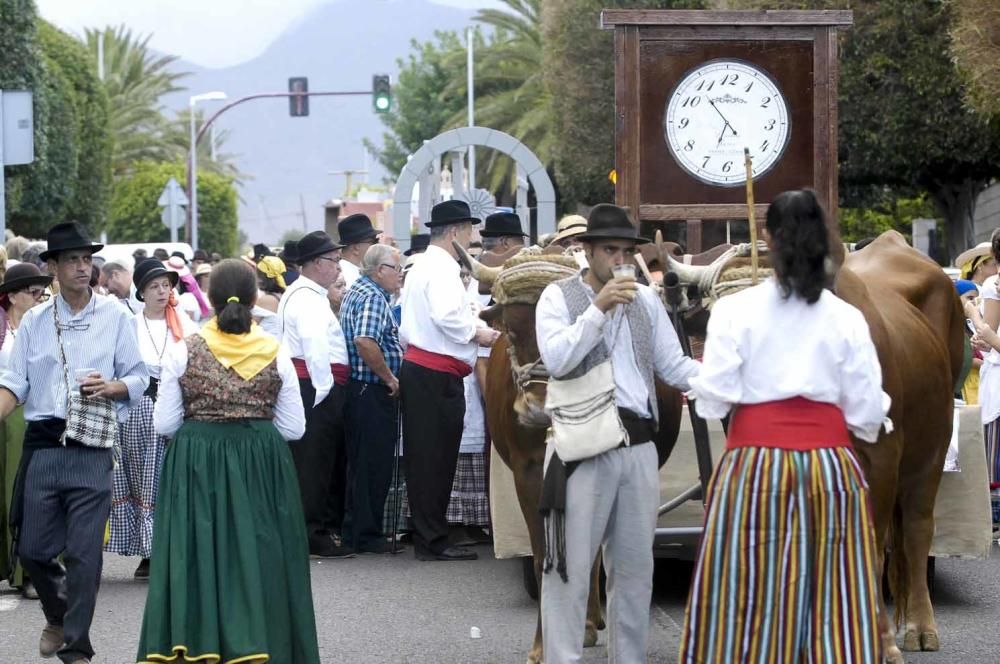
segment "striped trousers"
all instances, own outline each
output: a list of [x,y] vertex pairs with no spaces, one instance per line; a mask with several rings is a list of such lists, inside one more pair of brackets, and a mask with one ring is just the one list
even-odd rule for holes
[[722,457],[709,486],[705,530],[689,596],[679,654],[681,663],[735,664],[739,662],[851,664],[879,662],[878,608],[875,537],[867,484],[852,448],[832,448],[798,451],[759,447],[729,449]]

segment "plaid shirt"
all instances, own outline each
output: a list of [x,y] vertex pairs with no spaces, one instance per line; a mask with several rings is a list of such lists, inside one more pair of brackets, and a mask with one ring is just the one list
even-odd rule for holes
[[340,320],[346,340],[352,379],[368,383],[383,384],[383,382],[365,363],[358,352],[355,338],[364,337],[373,339],[378,345],[389,369],[394,375],[398,375],[402,359],[403,351],[400,345],[397,325],[389,303],[390,294],[367,276],[362,276],[353,284],[344,297],[341,309]]

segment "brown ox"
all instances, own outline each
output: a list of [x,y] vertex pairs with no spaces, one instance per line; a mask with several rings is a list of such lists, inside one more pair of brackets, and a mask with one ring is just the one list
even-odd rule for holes
[[[527,525],[533,553],[536,579],[541,584],[544,553],[543,522],[538,509],[545,451],[545,437],[549,419],[544,410],[547,380],[542,371],[529,372],[526,368],[541,365],[535,334],[535,304],[531,302],[507,302],[498,303],[483,313],[482,317],[504,333],[493,347],[488,364],[485,397],[488,426],[494,448],[513,473],[519,504]],[[682,399],[678,390],[657,382],[660,421],[656,444],[660,465],[666,461],[679,433]],[[594,564],[587,618],[585,645],[595,645],[598,631],[604,627],[598,590],[600,559]],[[543,662],[540,606],[533,646],[528,656],[528,663]],[[501,273],[500,269],[487,267],[471,261],[476,278],[482,283],[492,284]],[[536,301],[543,285],[539,283],[537,289],[524,299]]]
[[[882,366],[884,389],[893,400],[890,416],[896,427],[890,435],[883,432],[874,446],[857,440],[855,446],[869,481],[878,542],[891,550],[888,578],[896,603],[896,625],[905,621],[903,650],[939,650],[939,640],[927,584],[927,561],[934,529],[933,510],[952,428],[953,396],[962,366],[964,316],[953,285],[940,267],[907,245],[902,235],[890,230],[860,251],[848,255],[836,275],[834,293],[864,313]],[[884,656],[890,663],[904,661],[880,597],[880,623]],[[672,266],[684,283],[696,283],[702,272],[674,262]]]

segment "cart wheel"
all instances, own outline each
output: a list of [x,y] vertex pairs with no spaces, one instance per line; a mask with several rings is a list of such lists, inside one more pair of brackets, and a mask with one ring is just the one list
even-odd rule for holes
[[535,572],[534,560],[533,556],[521,557],[522,563],[523,581],[526,592],[530,598],[537,601],[539,598],[539,587]]

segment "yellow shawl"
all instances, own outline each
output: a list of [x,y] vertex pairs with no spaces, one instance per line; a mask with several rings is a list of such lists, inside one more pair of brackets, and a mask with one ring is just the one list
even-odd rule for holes
[[251,330],[244,335],[228,334],[218,329],[217,319],[213,317],[201,329],[199,333],[216,359],[227,369],[232,368],[245,380],[249,381],[274,361],[278,353],[279,347],[278,341],[263,331],[256,323],[252,324]]

